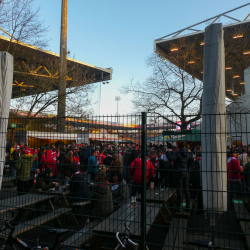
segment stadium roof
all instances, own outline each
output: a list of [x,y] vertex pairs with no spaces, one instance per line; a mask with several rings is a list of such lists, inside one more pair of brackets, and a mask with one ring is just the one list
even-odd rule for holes
[[[28,96],[33,94],[32,88],[36,87],[36,81],[39,88],[39,81],[36,80],[40,77],[49,77],[58,78],[58,76],[51,68],[51,62],[59,62],[60,55],[46,50],[40,49],[34,46],[29,45],[25,43],[7,38],[3,36],[0,36],[0,51],[9,51],[13,55],[14,53],[14,74],[13,85],[12,98],[16,98],[22,96]],[[112,68],[103,68],[94,66],[90,64],[79,61],[71,58],[67,58],[67,66],[75,66],[83,72],[86,72],[86,76],[89,80],[88,83],[101,82],[108,81],[112,79]],[[25,84],[25,80],[24,76],[29,76],[32,81],[34,86],[29,85]],[[67,80],[70,81],[70,77],[67,77]],[[52,91],[57,89],[55,87]]]
[[[214,23],[222,18],[228,18],[235,23],[233,23],[223,26],[224,32],[225,59],[226,95],[229,99],[234,100],[245,93],[244,82],[244,71],[250,64],[250,20],[246,20],[249,18],[250,14],[247,15],[245,19],[241,21],[233,17],[227,15],[228,13],[249,5],[249,3],[229,11],[218,15],[204,21],[155,40],[154,43],[154,50],[160,55],[196,78],[202,81],[203,79],[203,62],[204,36],[205,30],[196,30],[202,24],[208,26],[207,22],[211,20],[211,23]],[[182,35],[181,34],[191,31],[197,31],[195,32]]]

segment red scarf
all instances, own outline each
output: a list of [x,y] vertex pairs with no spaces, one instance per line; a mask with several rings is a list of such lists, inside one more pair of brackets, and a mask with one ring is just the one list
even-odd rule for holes
[[96,183],[93,185],[98,186],[102,186],[109,185],[109,182],[107,180],[106,183],[101,183],[103,184],[99,183]]
[[34,185],[36,183],[36,179],[38,175],[37,171],[36,173],[35,171],[34,180]]
[[46,166],[45,164],[42,164],[42,172],[45,172]]
[[82,172],[78,171],[73,174],[73,175],[82,174],[80,173]]
[[75,175],[81,174],[81,172],[79,171],[75,172],[71,177],[71,178]]

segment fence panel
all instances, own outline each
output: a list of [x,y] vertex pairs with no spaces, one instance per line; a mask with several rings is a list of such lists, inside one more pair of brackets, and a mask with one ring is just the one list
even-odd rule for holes
[[[242,113],[222,115],[207,115],[192,123],[182,124],[178,117],[169,116],[165,117],[147,114],[146,133],[147,137],[146,154],[146,205],[141,206],[141,171],[142,115],[89,117],[80,118],[66,117],[65,133],[57,133],[57,121],[55,117],[44,116],[27,118],[24,114],[12,113],[8,119],[1,118],[1,124],[8,123],[6,147],[0,149],[6,153],[5,161],[1,162],[3,179],[0,194],[0,219],[15,219],[10,223],[15,226],[14,235],[33,247],[38,237],[42,247],[52,245],[59,233],[60,244],[77,248],[82,247],[93,249],[114,249],[118,243],[116,236],[117,231],[122,241],[126,242],[127,226],[132,232],[130,239],[141,246],[141,224],[142,220],[146,223],[145,244],[150,249],[194,249],[193,244],[213,245],[235,249],[250,249],[250,226],[249,213],[250,209],[249,192],[250,185],[249,140],[250,128],[248,128],[250,114]],[[10,232],[8,227],[0,233],[0,241],[3,242]],[[211,130],[214,118],[218,121],[215,130]],[[69,229],[69,231],[57,231],[60,229]],[[186,116],[187,121],[194,117]],[[142,219],[142,211],[146,214]]]

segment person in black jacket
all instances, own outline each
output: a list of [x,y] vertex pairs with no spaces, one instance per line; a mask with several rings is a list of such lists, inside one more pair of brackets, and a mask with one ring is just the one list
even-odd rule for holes
[[126,148],[123,153],[122,158],[123,156],[123,174],[122,172],[123,177],[126,181],[130,181],[129,167],[132,162],[131,159],[131,153],[129,149],[127,148]]
[[106,154],[106,157],[103,161],[103,165],[104,165],[109,168],[110,168],[112,161],[112,156],[108,154],[107,156]]
[[36,179],[36,182],[30,191],[31,192],[39,192],[46,191],[52,188],[57,184],[56,182],[52,182],[53,178],[53,170],[49,167],[45,169],[45,172],[39,174]]
[[180,213],[181,209],[182,197],[182,193],[184,193],[186,200],[186,206],[185,210],[190,211],[190,196],[188,188],[189,180],[188,172],[189,168],[188,163],[193,161],[191,160],[192,156],[191,155],[185,147],[185,142],[183,141],[179,141],[178,140],[177,145],[179,149],[173,156],[173,165],[175,172],[176,179],[177,195],[177,201],[175,211]]
[[90,191],[87,184],[87,180],[85,179],[84,178],[81,172],[77,170],[77,167],[71,167],[70,170],[71,177],[69,182],[72,200],[72,202],[76,202],[90,200]]
[[111,177],[112,181],[111,188],[112,196],[113,200],[114,210],[116,210],[128,201],[128,189],[126,181],[123,179],[122,178],[122,174],[117,170],[113,170],[115,171],[111,172]]
[[57,163],[58,173],[58,179],[62,179],[62,181],[65,177],[66,163],[66,156],[67,158],[66,150],[65,148],[61,148],[59,158],[58,156],[58,160],[59,162]]
[[170,165],[169,166],[170,170],[169,168],[169,186],[172,188],[176,187],[175,186],[175,176],[172,163],[173,161],[173,153],[172,149],[167,149],[166,154],[166,156]]
[[195,199],[197,196],[197,206],[198,210],[197,212],[198,214],[202,214],[203,212],[203,205],[202,186],[202,182],[201,163],[201,152],[199,151],[197,151],[196,155],[196,159],[193,163],[190,170],[189,187],[190,185],[190,195],[191,199]]
[[45,147],[40,147],[40,150],[38,152],[38,156],[37,154],[38,158],[38,167],[40,170],[41,173],[42,171],[42,166],[43,164],[41,162],[42,156],[43,156],[45,151]]
[[133,160],[136,159],[139,155],[139,153],[138,146],[133,146],[133,149],[131,151],[131,162],[135,161]]
[[112,196],[109,185],[106,181],[106,174],[101,172],[96,174],[94,186],[92,187],[91,202],[92,215],[98,218],[98,219],[102,218],[107,217],[114,212],[114,210]]
[[92,151],[89,147],[88,149],[88,144],[83,144],[82,142],[82,145],[79,151],[79,153],[81,169],[83,172],[87,171],[88,159],[91,154],[92,154]]

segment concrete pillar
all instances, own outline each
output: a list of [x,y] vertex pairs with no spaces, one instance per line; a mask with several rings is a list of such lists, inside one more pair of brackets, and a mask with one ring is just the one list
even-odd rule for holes
[[203,85],[202,108],[202,130],[201,139],[202,161],[202,173],[203,195],[203,202],[205,208],[212,211],[212,213],[227,210],[227,178],[226,143],[226,123],[225,90],[225,65],[224,42],[222,24],[218,23],[209,26],[205,29],[205,33],[203,63]]
[[250,66],[244,70],[244,75],[245,89],[245,94],[249,95],[250,93]]
[[0,86],[1,84],[0,91],[0,188],[2,185],[2,179],[5,161],[6,142],[6,138],[8,122],[10,106],[11,97],[12,93],[13,73],[14,62],[13,58],[9,53],[0,51]]

